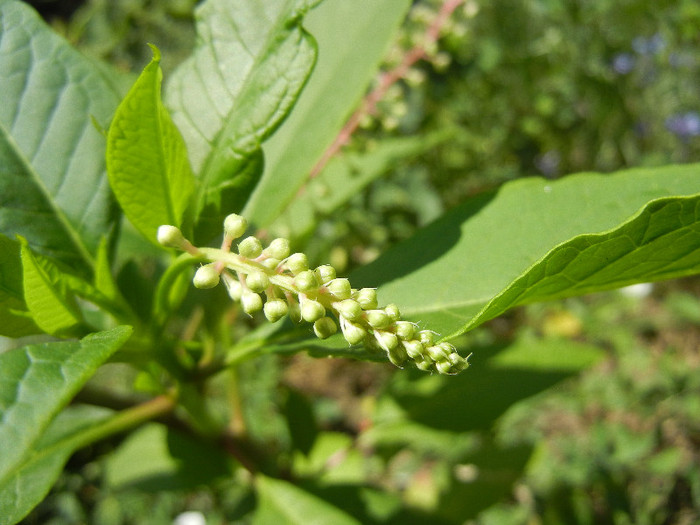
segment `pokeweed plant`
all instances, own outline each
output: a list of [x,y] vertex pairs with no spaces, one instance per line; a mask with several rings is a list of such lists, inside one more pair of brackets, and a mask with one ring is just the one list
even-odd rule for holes
[[[0,523],[17,523],[46,496],[73,451],[152,420],[171,418],[197,436],[204,448],[221,441],[234,460],[224,467],[229,474],[242,467],[258,496],[252,522],[302,523],[310,514],[327,523],[359,523],[350,514],[293,484],[295,473],[242,430],[218,422],[207,403],[207,384],[218,375],[264,355],[307,351],[314,356],[353,357],[449,375],[465,370],[469,349],[456,348],[448,341],[518,305],[700,272],[700,165],[668,166],[606,174],[577,174],[559,180],[523,179],[470,199],[345,279],[330,264],[312,268],[303,251],[290,253],[296,240],[269,234],[300,212],[292,210],[297,198],[328,213],[333,210],[299,192],[368,85],[392,35],[410,6],[409,0],[325,0],[207,0],[197,10],[198,45],[161,88],[160,51],[152,45],[153,58],[126,92],[129,76],[85,58],[43,24],[29,6],[16,0],[0,0],[0,245],[0,334],[9,338],[39,337],[31,343],[0,354]],[[87,410],[71,402],[106,362],[123,362],[138,371],[137,382],[151,397],[120,409]],[[133,273],[133,261],[147,259],[152,267],[171,257],[170,265],[145,282]],[[421,148],[408,142],[371,153],[386,162]],[[356,182],[334,185],[333,206],[338,207],[360,189]],[[229,322],[240,311],[262,322],[246,335]],[[319,177],[337,177],[351,161],[338,154]],[[212,288],[221,282],[232,302],[214,290],[194,294],[189,286],[192,276],[195,288]],[[209,247],[223,233],[221,248]]]

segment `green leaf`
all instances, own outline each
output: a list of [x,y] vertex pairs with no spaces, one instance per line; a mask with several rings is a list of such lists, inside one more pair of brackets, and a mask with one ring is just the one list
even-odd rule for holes
[[131,327],[121,326],[109,331],[97,333],[75,342],[57,342],[28,346],[12,350],[0,355],[0,441],[4,446],[0,459],[0,523],[13,523],[24,515],[43,498],[71,450],[56,449],[54,454],[39,455],[35,452],[42,436],[53,419],[92,375],[98,367],[126,341],[131,333]]
[[260,144],[283,120],[293,105],[314,64],[316,52],[311,37],[301,28],[301,16],[317,2],[294,0],[209,0],[198,7],[196,13],[199,44],[191,58],[180,66],[171,77],[166,88],[167,102],[188,146],[194,170],[198,175],[200,184],[196,199],[195,215],[210,223],[216,222],[219,229],[223,217],[234,210],[238,192],[247,194],[257,181],[261,170]]
[[396,303],[406,317],[449,337],[464,332],[518,304],[547,300],[624,286],[632,283],[673,278],[700,272],[700,220],[697,214],[700,164],[622,171],[612,175],[579,174],[557,181],[529,178],[506,184],[496,192],[478,196],[457,207],[404,243],[396,246],[370,265],[359,270],[352,278],[353,286],[379,286],[380,303]]
[[335,525],[357,525],[361,523],[336,507],[319,498],[288,482],[259,475],[256,479],[256,483],[259,497],[258,506],[253,518],[253,525],[325,525],[331,523]]
[[306,180],[311,169],[334,139],[349,116],[349,110],[356,107],[373,77],[395,33],[411,4],[410,0],[386,0],[379,2],[375,0],[327,0],[307,16],[305,25],[317,40],[320,51],[318,63],[305,89],[286,123],[265,145],[266,162],[265,173],[244,210],[245,216],[259,227],[267,227],[276,219],[293,199]]
[[119,100],[113,81],[104,70],[96,67],[51,30],[25,2],[5,0],[0,3],[0,92],[2,96],[0,107],[0,231],[12,238],[16,234],[23,235],[34,249],[84,271],[93,265],[93,258],[101,237],[113,227],[116,211],[104,171],[104,138],[92,125],[91,116],[101,122],[107,122]]
[[22,283],[22,266],[20,256],[20,244],[0,234],[0,335],[8,337],[20,337],[41,332],[32,319],[25,302]]
[[107,166],[110,184],[127,218],[146,238],[156,243],[156,232],[159,226],[165,224],[180,226],[194,186],[194,182],[189,163],[186,148],[182,137],[172,121],[160,98],[162,72],[159,65],[160,53],[155,46],[151,46],[154,55],[116,111],[107,136]]

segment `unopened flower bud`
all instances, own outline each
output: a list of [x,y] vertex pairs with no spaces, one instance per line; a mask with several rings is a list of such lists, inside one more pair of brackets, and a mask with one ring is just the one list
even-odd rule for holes
[[179,228],[169,225],[161,225],[157,231],[157,240],[162,246],[180,249],[184,249],[185,242],[187,242]]
[[400,320],[401,317],[400,312],[398,308],[395,304],[390,304],[385,307],[384,306],[384,310],[388,316],[389,316],[392,321],[396,321]]
[[238,253],[242,256],[251,259],[257,258],[262,252],[262,246],[260,240],[253,236],[249,236],[242,241],[238,245]]
[[423,345],[427,347],[433,344],[435,339],[435,332],[428,330],[422,330],[418,332],[418,338]]
[[304,300],[301,306],[301,316],[305,321],[309,322],[313,322],[319,319],[325,315],[325,308],[319,302],[312,300]]
[[269,299],[265,304],[263,308],[264,314],[267,319],[271,322],[275,322],[284,317],[288,313],[289,309],[287,304],[284,300],[280,299]]
[[424,358],[424,354],[425,350],[423,346],[419,341],[415,340],[410,340],[405,342],[404,340],[403,345],[407,352],[410,358],[416,361],[422,360]]
[[229,274],[223,273],[223,279],[224,283],[227,289],[228,295],[235,301],[241,300],[242,292],[242,287],[240,283],[235,279],[228,275]]
[[261,292],[265,290],[270,285],[270,281],[268,276],[262,272],[251,272],[246,278],[246,284],[251,291],[256,292]]
[[264,259],[261,263],[262,265],[271,270],[276,270],[280,262],[281,262],[280,259],[279,259],[271,257]]
[[288,240],[284,238],[277,238],[270,242],[267,248],[265,248],[264,253],[270,257],[280,260],[284,259],[288,257],[290,252],[290,244]]
[[375,337],[381,348],[388,352],[396,348],[399,343],[398,339],[394,333],[377,330],[374,331]]
[[435,366],[438,372],[438,373],[446,375],[453,375],[459,372],[459,370],[456,370],[453,364],[448,360],[440,361],[435,362]]
[[337,298],[342,300],[351,298],[351,286],[349,280],[345,278],[337,278],[332,280],[326,284],[326,288]]
[[287,268],[291,271],[294,276],[300,273],[309,269],[308,260],[305,254],[301,253],[295,253],[287,258],[286,263]]
[[224,232],[227,237],[234,239],[241,237],[245,232],[248,226],[247,220],[243,217],[239,215],[235,214],[230,214],[225,218],[224,223]]
[[406,341],[413,339],[415,331],[415,326],[413,323],[406,321],[395,321],[395,332],[397,336]]
[[408,358],[405,349],[401,345],[397,345],[397,346],[387,351],[387,355],[391,363],[400,368],[403,368]]
[[341,327],[344,337],[349,344],[353,345],[361,343],[367,336],[367,332],[365,328],[359,325],[346,320],[343,318],[341,318]]
[[426,352],[431,359],[436,362],[444,361],[448,360],[451,353],[451,345],[448,343],[442,343],[440,344],[434,345],[426,347]]
[[380,329],[387,328],[391,324],[391,320],[387,314],[382,310],[368,310],[366,313],[366,318],[369,325],[376,329]]
[[372,288],[362,288],[355,293],[353,297],[360,305],[364,310],[369,310],[377,308],[377,297],[376,290]]
[[318,279],[321,284],[325,284],[336,278],[336,273],[335,268],[329,265],[324,265],[316,268],[315,273]]
[[201,289],[207,289],[212,288],[218,285],[220,280],[220,275],[212,265],[206,265],[199,268],[195,273],[193,280],[194,286]]
[[321,339],[325,339],[329,337],[337,332],[337,326],[335,322],[329,317],[322,317],[314,322],[313,328],[315,333],[317,337]]
[[289,316],[291,320],[297,323],[300,323],[302,319],[301,308],[299,304],[295,302],[291,302],[289,305]]
[[304,292],[312,291],[318,289],[319,285],[318,281],[314,272],[310,270],[306,270],[297,274],[294,279],[294,284],[299,291]]
[[359,319],[362,315],[363,310],[357,302],[351,299],[346,299],[338,302],[333,305],[340,315],[346,319],[350,321],[355,321]]
[[260,295],[251,291],[243,291],[241,298],[241,304],[244,311],[245,312],[250,315],[261,310],[263,307],[263,303],[262,299]]

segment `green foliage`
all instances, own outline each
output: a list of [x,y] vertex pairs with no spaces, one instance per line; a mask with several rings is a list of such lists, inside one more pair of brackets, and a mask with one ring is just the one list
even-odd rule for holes
[[[683,1],[683,22],[675,21],[666,3],[659,8],[664,23],[654,36],[644,1],[576,7],[563,2],[495,2],[484,7],[470,1],[207,0],[194,9],[188,0],[152,11],[153,26],[190,28],[158,47],[138,78],[81,54],[17,0],[0,1],[0,335],[17,338],[0,357],[0,523],[68,521],[104,523],[168,523],[191,505],[208,511],[213,521],[256,523],[517,523],[529,518],[544,523],[669,523],[665,504],[686,493],[673,512],[688,512],[698,504],[697,403],[686,397],[699,386],[665,340],[646,356],[615,315],[591,321],[585,301],[566,298],[642,283],[700,274],[699,164],[668,164],[692,159],[700,133],[700,118],[685,95],[652,109],[647,121],[622,104],[624,83],[650,85],[634,103],[645,107],[668,88],[673,52],[684,57],[699,16]],[[147,18],[146,3],[93,1],[62,28],[89,52],[142,67],[147,38],[132,55],[121,41],[130,17]],[[691,324],[700,321],[698,300],[685,295],[666,306]],[[189,58],[173,57],[163,75],[160,49],[180,48],[197,32]],[[540,421],[542,399],[576,431],[557,432],[559,421]],[[610,32],[615,20],[632,20],[643,35]],[[104,48],[94,36],[110,16],[120,22],[104,34]],[[576,390],[575,378],[602,361],[615,372],[589,371]],[[354,224],[364,246],[342,247]],[[683,85],[698,67],[694,61],[676,75]],[[562,172],[594,168],[615,173],[582,173],[554,179]],[[537,169],[545,175],[493,185]],[[672,333],[678,326],[651,323],[653,330]],[[628,316],[644,330],[645,313]],[[385,73],[372,85],[383,56]],[[637,402],[636,420],[624,411]],[[514,307],[556,300],[551,306]]]

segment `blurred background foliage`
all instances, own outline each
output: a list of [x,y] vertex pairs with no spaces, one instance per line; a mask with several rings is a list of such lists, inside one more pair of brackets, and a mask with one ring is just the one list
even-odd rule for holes
[[[521,308],[454,342],[474,352],[472,368],[457,378],[426,376],[372,363],[271,357],[244,364],[238,372],[243,402],[239,421],[255,439],[267,443],[271,458],[308,490],[323,496],[365,523],[602,524],[690,524],[700,522],[700,282],[686,280]],[[449,135],[424,152],[389,164],[385,173],[330,217],[319,217],[318,227],[305,240],[308,252],[348,273],[467,197],[523,176],[561,177],[573,172],[698,161],[700,150],[700,7],[696,0],[467,0],[452,16],[430,54],[389,90],[376,115],[368,116],[345,151],[361,155],[389,137]],[[170,523],[182,511],[200,511],[209,523],[245,523],[255,501],[243,478],[222,476],[214,464],[202,474],[202,451],[175,430],[154,424],[122,441],[105,442],[77,454],[47,500],[28,518],[25,523]],[[146,41],[159,45],[165,74],[186,57],[194,42],[193,0],[88,0],[84,2],[37,0],[32,2],[55,28],[86,53],[130,72],[139,69],[150,59]],[[383,67],[389,69],[423,38],[442,1],[417,0]],[[131,396],[135,379],[120,368],[96,379]],[[212,410],[233,402],[223,380],[211,386]],[[152,462],[142,461],[145,446]]]

